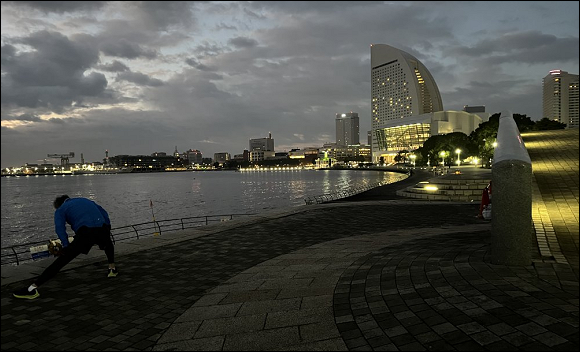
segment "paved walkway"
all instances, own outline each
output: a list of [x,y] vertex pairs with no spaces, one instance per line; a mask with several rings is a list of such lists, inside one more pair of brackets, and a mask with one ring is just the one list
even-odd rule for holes
[[[558,242],[560,252],[565,254],[565,263],[546,256],[535,247],[533,265],[522,267],[491,265],[489,259],[491,223],[476,219],[478,205],[469,203],[427,202],[398,199],[392,194],[399,184],[383,187],[384,198],[298,207],[284,213],[272,214],[144,240],[118,246],[118,266],[121,274],[113,279],[106,278],[106,261],[102,252],[94,249],[89,259],[81,260],[39,289],[41,297],[34,301],[13,300],[11,293],[50,261],[9,272],[2,267],[2,350],[545,350],[578,350],[578,263],[569,252],[567,246],[578,242],[578,228],[569,234],[573,241]],[[551,187],[544,187],[544,178],[535,175],[544,204],[548,207]],[[530,153],[533,162],[540,163],[548,148],[539,146],[537,153]],[[576,209],[572,201],[569,212],[578,217],[578,185],[576,180]],[[558,230],[550,213],[557,237]]]

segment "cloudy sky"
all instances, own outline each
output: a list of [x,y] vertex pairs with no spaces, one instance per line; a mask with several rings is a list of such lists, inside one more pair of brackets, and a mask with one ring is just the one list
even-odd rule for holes
[[438,83],[445,110],[461,110],[464,105],[484,105],[490,114],[508,109],[540,120],[542,79],[552,68],[579,74],[579,2],[274,2],[165,2],[2,1],[1,160],[2,167],[42,162],[48,153],[76,152],[73,161],[78,163],[82,152],[86,161],[101,161],[109,149],[109,155],[168,152],[198,149],[208,158],[218,151],[238,154],[248,147],[248,139],[266,137],[271,131],[278,152],[335,141],[335,113],[354,111],[361,117],[361,142],[370,128],[370,44],[387,44],[411,53],[424,63]]

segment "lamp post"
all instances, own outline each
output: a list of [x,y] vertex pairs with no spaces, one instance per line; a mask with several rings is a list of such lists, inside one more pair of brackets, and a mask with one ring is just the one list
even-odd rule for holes
[[441,151],[439,155],[442,157],[442,166],[445,166],[444,160],[445,156],[445,151]]
[[457,154],[457,162],[456,160],[457,166],[460,166],[460,155],[461,151],[460,149],[456,149],[456,151],[455,151]]

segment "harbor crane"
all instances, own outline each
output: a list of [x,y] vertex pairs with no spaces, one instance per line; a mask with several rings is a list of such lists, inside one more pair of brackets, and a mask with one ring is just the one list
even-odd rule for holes
[[52,158],[60,158],[61,160],[61,167],[68,167],[69,162],[69,158],[73,158],[75,156],[74,152],[70,152],[67,154],[47,154],[47,157]]

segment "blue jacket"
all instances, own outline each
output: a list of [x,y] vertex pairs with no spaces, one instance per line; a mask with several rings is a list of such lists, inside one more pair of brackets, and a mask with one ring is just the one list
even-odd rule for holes
[[78,229],[83,226],[90,227],[101,227],[106,224],[110,226],[110,220],[107,212],[100,206],[92,200],[84,198],[69,198],[56,210],[54,216],[55,226],[55,230],[63,246],[66,247],[69,245],[68,235],[66,231],[66,223],[70,224],[73,231],[76,233]]

